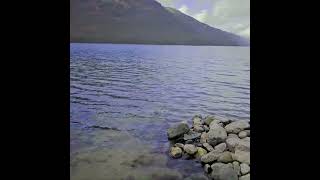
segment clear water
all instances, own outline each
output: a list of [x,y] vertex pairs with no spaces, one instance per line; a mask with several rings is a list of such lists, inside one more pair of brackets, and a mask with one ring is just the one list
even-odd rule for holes
[[[190,122],[192,117],[196,114],[207,115],[214,114],[234,119],[250,120],[250,47],[181,46],[141,45],[89,44],[70,44],[71,54],[70,60],[71,82],[70,96],[71,106],[70,115],[71,121],[71,178],[76,179],[123,179],[133,174],[133,178],[143,177],[147,179],[152,175],[144,175],[145,168],[155,167],[177,172],[186,177],[190,172],[203,172],[199,164],[184,160],[173,160],[167,157],[168,145],[166,129],[173,124],[185,120]],[[102,163],[96,159],[107,154],[110,159],[117,157],[115,161],[122,162],[126,157],[110,153],[115,147],[115,152],[137,152],[129,157],[138,157],[142,154],[152,154],[152,156],[164,159],[162,165],[149,163],[146,167],[140,166],[127,169],[128,174],[116,173],[116,169],[128,167],[120,163],[119,167],[113,163]],[[117,130],[89,128],[93,126],[116,128]]]

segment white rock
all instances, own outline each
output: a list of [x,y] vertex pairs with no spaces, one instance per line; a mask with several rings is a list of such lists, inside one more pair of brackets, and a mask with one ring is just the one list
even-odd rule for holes
[[180,158],[182,156],[182,152],[181,148],[177,147],[173,147],[170,149],[170,153],[171,157],[176,158]]
[[226,152],[221,153],[217,160],[218,162],[227,163],[233,162],[233,160],[232,153],[228,151],[224,151]]
[[240,166],[242,176],[243,175],[248,174],[250,171],[250,166],[249,165],[245,163],[241,163]]
[[239,162],[235,161],[233,161],[232,165],[233,163],[233,168],[236,172],[239,177],[241,175],[240,171],[241,173],[240,169],[240,165]]
[[238,150],[236,149],[234,154],[232,154],[233,161],[234,160],[235,160],[242,163],[246,163],[246,164],[250,165],[250,152]]
[[238,136],[240,136],[238,137],[242,139],[246,137],[247,137],[247,132],[245,131],[240,131],[242,132],[239,132]]

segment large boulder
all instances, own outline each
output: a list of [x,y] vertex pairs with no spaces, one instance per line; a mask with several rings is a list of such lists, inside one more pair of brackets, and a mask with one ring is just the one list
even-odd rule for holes
[[241,163],[240,167],[241,171],[241,174],[244,175],[249,173],[250,171],[250,166],[249,165],[245,163]]
[[225,128],[228,134],[229,133],[233,133],[238,134],[239,132],[244,130],[250,128],[250,123],[249,125],[248,121],[240,120],[239,121],[235,121],[225,126]]
[[204,163],[211,163],[215,161],[219,158],[220,155],[221,154],[215,151],[212,151],[206,154],[201,157],[201,161]]
[[192,144],[187,144],[185,145],[184,146],[184,150],[187,154],[192,155],[193,155],[197,152],[197,148]]
[[220,143],[225,141],[227,139],[227,135],[226,130],[222,127],[216,124],[209,130],[208,134],[208,138],[207,142],[211,145],[214,146]]
[[211,178],[213,178],[215,180],[238,180],[238,178],[237,174],[233,168],[226,164],[222,163],[215,163],[211,165],[212,172],[211,173]]
[[182,152],[181,148],[177,147],[171,147],[170,152],[171,157],[176,158],[180,158],[182,156]]
[[168,129],[167,131],[168,139],[175,139],[181,137],[181,136],[189,131],[189,128],[187,124],[185,123],[181,123],[177,125]]
[[225,163],[229,163],[233,162],[233,160],[232,153],[228,151],[224,151],[226,152],[221,153],[217,160],[219,162]]

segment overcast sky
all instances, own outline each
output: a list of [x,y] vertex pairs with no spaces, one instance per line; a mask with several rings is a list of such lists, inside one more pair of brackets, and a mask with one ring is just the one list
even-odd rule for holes
[[249,38],[250,38],[250,0],[156,0],[164,6],[168,7],[172,7],[179,10],[184,13],[195,18],[196,19],[211,26]]

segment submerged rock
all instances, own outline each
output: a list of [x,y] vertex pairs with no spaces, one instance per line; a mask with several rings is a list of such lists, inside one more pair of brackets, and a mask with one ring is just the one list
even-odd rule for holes
[[192,144],[188,144],[184,145],[184,151],[190,155],[194,155],[197,151],[197,148]]
[[171,147],[170,152],[171,157],[176,158],[180,158],[182,156],[182,152],[181,148],[177,147]]
[[189,128],[187,124],[185,123],[181,123],[179,124],[174,127],[169,128],[167,132],[168,138],[170,139],[174,139],[178,138],[189,131]]
[[211,178],[213,178],[215,180],[238,180],[238,178],[237,174],[234,169],[229,166],[229,165],[221,163],[215,163],[211,165],[212,172],[211,173]]
[[208,134],[208,138],[207,142],[211,145],[214,146],[218,144],[219,143],[223,142],[227,139],[227,135],[226,130],[222,127],[218,125],[214,125],[209,131]]
[[238,134],[239,132],[244,130],[250,128],[250,123],[249,125],[248,121],[240,120],[238,121],[236,121],[229,124],[225,126],[226,131],[229,133],[233,133]]

